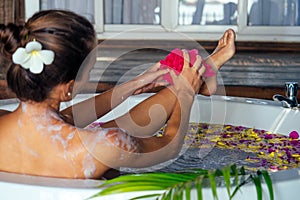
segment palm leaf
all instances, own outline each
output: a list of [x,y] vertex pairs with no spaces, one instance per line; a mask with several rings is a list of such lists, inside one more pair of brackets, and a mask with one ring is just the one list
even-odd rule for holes
[[[154,191],[154,194],[152,194],[135,197],[132,199],[140,199],[152,197],[163,200],[179,199],[180,200],[184,198],[188,200],[191,199],[191,191],[195,188],[199,200],[203,199],[203,195],[202,191],[203,185],[203,181],[205,180],[209,181],[214,199],[218,199],[216,177],[220,177],[223,176],[229,199],[232,199],[240,188],[244,185],[253,182],[256,188],[258,200],[262,200],[262,192],[261,179],[263,177],[268,187],[270,200],[274,199],[272,183],[271,179],[267,172],[258,172],[255,174],[247,175],[243,167],[237,168],[235,165],[226,167],[221,170],[212,170],[194,169],[193,172],[171,173],[160,173],[160,172],[140,174],[133,174],[125,175],[106,181],[101,185],[100,184],[101,191],[90,198],[112,194],[128,192],[147,191]],[[234,177],[235,188],[231,194],[230,188],[232,187],[231,182],[231,177]],[[156,191],[163,191],[160,193]]]
[[183,198],[183,186],[184,185],[180,184],[176,187],[175,188],[174,192],[176,192],[174,194],[175,198],[173,199],[178,200],[182,200]]
[[246,181],[242,181],[244,182],[238,183],[230,197],[230,199],[232,199],[240,189],[242,186],[247,184],[249,182]]
[[185,183],[185,198],[186,200],[190,200],[191,198],[191,190],[192,186],[191,183],[187,183],[186,185]]
[[257,195],[257,200],[262,200],[262,191],[261,180],[259,176],[257,175],[251,176],[252,179],[254,184],[255,184]]
[[129,183],[125,183],[127,184],[122,184],[114,185],[110,186],[110,187],[103,190],[99,193],[99,196],[109,195],[111,194],[128,192],[141,191],[145,191],[164,190],[167,188],[158,184],[154,185],[155,184],[139,184],[133,183],[135,184]]
[[172,189],[168,190],[162,197],[162,199],[167,200],[171,200],[172,193]]
[[231,176],[230,171],[231,173],[230,169],[231,171],[230,167],[224,167],[222,170],[223,175],[227,191],[229,198],[231,193],[230,191],[231,185]]
[[267,171],[262,171],[261,173],[264,178],[265,181],[268,188],[270,199],[270,200],[274,200],[274,193],[272,183],[272,181]]
[[210,185],[214,199],[216,200],[218,199],[217,192],[217,188],[215,178],[215,172],[210,170],[209,169],[208,175],[210,183]]
[[144,174],[132,174],[121,176],[118,177],[110,180],[108,180],[104,183],[100,187],[111,184],[121,182],[139,182],[143,181],[152,182],[162,181],[167,182],[171,184],[173,183],[177,183],[181,181],[186,181],[190,180],[196,176],[195,174],[188,174],[168,173],[146,173]]
[[136,200],[145,199],[153,197],[157,197],[161,195],[160,193],[157,193],[153,194],[145,195],[133,198],[130,200]]
[[237,168],[236,165],[231,165],[233,166],[230,166],[232,173],[235,178],[234,181],[235,179],[235,184],[238,185],[239,173]]
[[202,200],[203,199],[202,188],[202,184],[204,177],[203,175],[199,176],[195,181],[195,188],[196,186],[198,200]]

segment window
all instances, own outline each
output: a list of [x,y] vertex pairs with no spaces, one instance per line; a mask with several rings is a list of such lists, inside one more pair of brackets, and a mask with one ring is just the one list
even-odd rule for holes
[[94,4],[94,0],[40,0],[40,8],[41,10],[52,9],[66,9],[71,10],[77,13],[86,17],[90,22],[95,23],[94,20],[94,14],[95,10],[94,9],[95,5]]
[[298,0],[279,0],[275,1],[269,0],[259,0],[253,1],[249,1],[248,8],[248,26],[298,26],[299,24],[298,19],[299,21],[298,11],[299,7],[298,2],[299,4]]
[[104,14],[105,24],[153,24],[160,24],[160,4],[161,6],[160,0],[133,0],[129,1],[119,0],[104,0]]
[[233,1],[226,0],[224,1],[217,1],[195,0],[184,0],[179,2],[179,16],[178,14],[179,21],[179,25],[192,25],[190,24],[199,25],[237,25],[237,0]]
[[228,28],[233,28],[237,33],[237,40],[242,41],[279,41],[283,42],[288,41],[300,42],[300,14],[300,0],[26,0],[26,14],[27,18],[40,9],[49,9],[53,8],[68,9],[72,10],[86,17],[95,25],[99,39],[109,38],[123,31],[129,31],[123,37],[119,35],[119,39],[176,39],[178,33],[183,33],[190,38],[198,40],[214,40],[218,39],[221,33]]

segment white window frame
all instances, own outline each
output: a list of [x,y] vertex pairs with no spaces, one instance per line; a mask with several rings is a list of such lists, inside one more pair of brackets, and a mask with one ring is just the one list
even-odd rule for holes
[[[229,28],[231,28],[235,30],[237,34],[237,41],[257,41],[280,42],[300,42],[300,26],[247,26],[247,0],[238,0],[238,10],[239,16],[237,25],[178,25],[178,0],[162,0],[161,9],[161,25],[133,25],[111,24],[104,24],[104,7],[103,0],[95,0],[95,28],[99,39],[117,38],[118,39],[137,39],[160,40],[178,40],[179,35],[184,36],[180,39],[188,38],[198,40],[206,40],[213,41],[219,38],[223,31]],[[40,9],[39,0],[25,0],[25,6],[26,20],[34,13]]]

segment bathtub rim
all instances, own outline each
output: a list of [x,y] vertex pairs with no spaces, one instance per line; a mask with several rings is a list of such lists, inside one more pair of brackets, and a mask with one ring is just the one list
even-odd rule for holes
[[[233,102],[242,103],[252,105],[250,104],[259,105],[274,106],[278,107],[282,107],[280,103],[272,100],[244,97],[226,96],[222,95],[218,95],[206,96],[199,94],[195,96],[195,99],[200,100],[205,100],[210,101],[214,100],[218,101]],[[76,103],[86,99],[94,96],[98,94],[77,94],[71,101],[67,102],[63,102],[60,104],[66,104],[62,107],[67,107],[71,105],[75,102]],[[4,106],[18,104],[20,101],[16,98],[11,98],[7,99],[0,99],[0,108],[1,110]],[[129,97],[129,99],[134,98],[138,100],[141,100],[149,97],[155,94],[156,93],[145,93],[141,94]],[[284,109],[288,109],[290,108],[286,108]]]
[[[92,179],[68,178],[52,177],[32,175],[1,171],[0,172],[0,183],[3,182],[29,185],[49,187],[72,188],[79,188],[77,189],[84,188],[86,189],[91,188],[96,188],[107,180],[101,179]],[[272,180],[281,182],[294,180],[295,179],[300,179],[300,167],[298,168],[269,172]]]
[[[94,195],[101,191],[101,189],[97,187],[106,180],[82,179],[70,179],[62,178],[46,177],[12,173],[6,172],[0,172],[0,186],[8,188],[15,188],[24,187],[22,193],[27,193],[27,189],[34,192],[46,191],[44,192],[52,193],[55,191],[56,195],[71,194],[75,194],[86,197],[83,199],[85,199]],[[276,197],[280,196],[293,196],[297,195],[297,191],[292,188],[292,186],[298,187],[300,183],[300,168],[295,168],[297,169],[293,169],[275,172],[271,172],[270,174],[272,181],[275,199],[282,199]],[[240,196],[244,197],[246,191],[253,191],[255,187],[254,183],[248,183],[242,187],[240,192],[236,195],[235,199]],[[134,197],[137,194],[145,194],[142,192],[131,192],[127,193],[117,193],[113,195],[130,196]],[[218,186],[217,189],[219,198],[220,196],[220,192],[226,194],[226,186]],[[211,187],[203,187],[203,194],[211,194]],[[264,190],[264,196],[268,195],[266,183],[262,182],[263,192]],[[145,191],[145,193],[150,194],[161,192],[161,193],[165,190],[160,190],[158,191]],[[8,194],[2,193],[3,195],[13,196],[17,194],[10,194],[8,190]],[[112,195],[107,195],[105,199],[109,199]]]

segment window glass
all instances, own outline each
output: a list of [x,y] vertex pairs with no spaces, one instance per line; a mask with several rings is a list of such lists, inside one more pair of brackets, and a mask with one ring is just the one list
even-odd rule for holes
[[179,25],[192,25],[190,24],[199,25],[237,25],[237,0],[179,0],[179,14],[178,19]]
[[251,26],[298,26],[299,22],[299,0],[248,0],[248,25]]
[[90,22],[94,24],[95,19],[94,18],[94,0],[40,0],[40,4],[41,10],[54,9],[62,9],[71,10],[81,15],[86,17]]
[[106,24],[160,24],[161,19],[160,18],[160,12],[161,0],[104,0],[105,25]]

